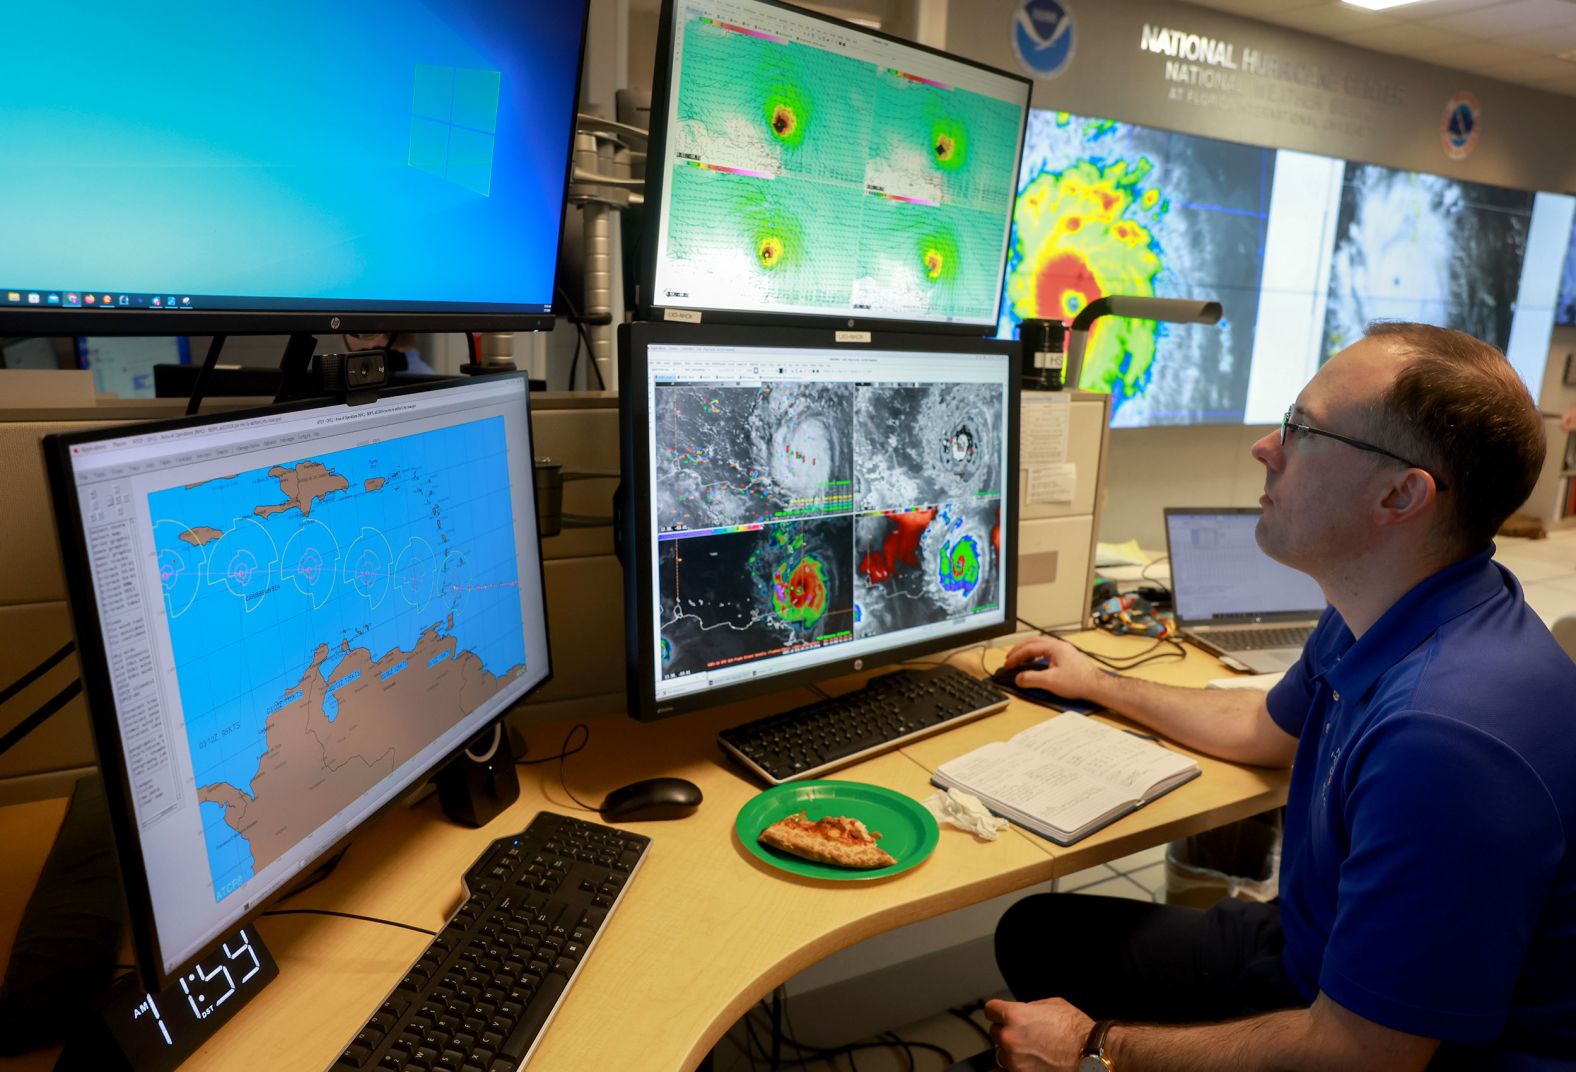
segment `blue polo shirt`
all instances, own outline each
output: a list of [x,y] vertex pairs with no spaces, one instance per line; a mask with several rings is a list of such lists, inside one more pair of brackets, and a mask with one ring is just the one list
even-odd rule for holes
[[1400,1031],[1487,1048],[1503,1057],[1576,1058],[1576,865],[1571,836],[1576,830],[1576,667],[1525,603],[1517,579],[1493,561],[1491,548],[1431,575],[1400,600],[1358,641],[1333,609],[1326,610],[1300,661],[1268,695],[1268,711],[1280,727],[1299,738],[1289,789],[1280,886],[1286,972],[1310,1002],[1318,991],[1360,1016]]

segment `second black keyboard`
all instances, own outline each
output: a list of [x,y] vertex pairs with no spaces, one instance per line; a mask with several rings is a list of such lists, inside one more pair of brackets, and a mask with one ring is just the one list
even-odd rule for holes
[[493,841],[464,874],[467,899],[345,1050],[329,1072],[370,1069],[380,1072],[513,1072],[523,1066],[645,856],[650,838],[578,819],[542,811],[522,832]]
[[990,684],[948,664],[920,670],[901,670],[875,678],[855,692],[726,729],[717,736],[722,748],[760,777],[773,784],[814,777],[902,743],[1006,707],[1009,699]]

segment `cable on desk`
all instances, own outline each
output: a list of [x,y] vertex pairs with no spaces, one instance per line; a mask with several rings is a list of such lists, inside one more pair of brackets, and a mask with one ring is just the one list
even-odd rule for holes
[[305,877],[301,884],[285,893],[278,899],[278,904],[289,900],[318,884],[327,878],[344,858],[350,846],[348,843],[337,853],[321,864]]
[[[589,743],[589,727],[584,722],[575,724],[568,730],[557,754],[533,760],[521,759],[517,761],[517,765],[524,766],[551,762],[557,760],[559,764],[558,773],[561,786],[566,794],[583,811],[599,813],[600,809],[589,805],[579,799],[567,785],[564,765],[567,758],[583,750]],[[582,739],[571,748],[570,743],[577,730],[583,734]]]
[[320,915],[350,919],[386,925],[412,931],[430,936],[436,937],[438,932],[427,928],[377,917],[326,909],[298,909],[276,909],[263,912],[261,916],[269,917],[291,915]]
[[[1065,636],[1044,628],[1019,616],[1018,622],[1044,636],[1056,636],[1095,662],[1110,669],[1121,671],[1129,670],[1156,661],[1174,661],[1186,658],[1186,650],[1180,642],[1170,637],[1155,638],[1149,646],[1140,651],[1124,656],[1110,656],[1088,650],[1074,643]],[[1155,650],[1165,646],[1164,652]]]

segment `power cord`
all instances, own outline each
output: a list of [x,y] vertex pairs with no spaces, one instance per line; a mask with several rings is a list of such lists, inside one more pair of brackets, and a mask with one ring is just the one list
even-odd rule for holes
[[576,327],[578,334],[569,374],[568,390],[574,390],[574,373],[576,372],[582,340],[586,348],[589,364],[596,376],[601,390],[607,390],[606,383],[596,362],[594,347],[577,308],[561,286],[555,289],[563,300],[570,320]]
[[[832,1048],[816,1047],[800,1041],[793,1023],[785,988],[779,986],[772,994],[781,1011],[781,1024],[776,1028],[776,1040],[798,1051],[786,1061],[773,1062],[767,1046],[761,1039],[751,1013],[760,1013],[768,1018],[767,1030],[771,1028],[771,1014],[764,1000],[752,1007],[743,1019],[744,1026],[760,1057],[772,1070],[802,1068],[815,1062],[824,1061],[830,1069],[838,1057],[847,1057],[851,1068],[857,1069],[853,1054],[875,1049],[902,1049],[910,1068],[915,1067],[914,1051],[930,1051],[942,1057],[944,1069],[955,1063],[953,1055],[943,1047],[931,1043],[904,1039],[892,1032],[885,1032],[876,1037],[883,1041],[854,1043]],[[756,1054],[752,1051],[747,1053],[753,1063]]]
[[[569,798],[584,811],[598,813],[601,809],[589,805],[579,799],[567,785],[564,766],[567,758],[583,750],[588,745],[590,735],[589,728],[584,722],[574,724],[567,732],[557,754],[533,760],[522,759],[517,761],[517,765],[526,766],[559,761],[558,773],[561,787]],[[577,730],[582,734],[580,741],[570,748],[570,743]]]
[[[1174,661],[1186,658],[1186,648],[1178,641],[1169,637],[1155,638],[1152,643],[1141,651],[1126,656],[1108,655],[1092,651],[1075,644],[1064,635],[1044,628],[1019,616],[1018,622],[1044,636],[1056,636],[1098,664],[1112,670],[1127,671],[1156,661]],[[1156,651],[1163,646],[1166,650]]]
[[319,915],[343,918],[380,924],[412,931],[434,937],[438,936],[437,932],[430,929],[382,918],[334,910],[322,909],[297,908],[295,909],[276,909],[263,912],[261,916],[270,917],[292,915]]

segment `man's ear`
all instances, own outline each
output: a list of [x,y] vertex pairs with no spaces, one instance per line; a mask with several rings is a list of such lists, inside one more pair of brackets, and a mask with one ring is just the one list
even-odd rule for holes
[[1433,478],[1418,468],[1408,468],[1400,473],[1384,488],[1383,495],[1375,509],[1375,520],[1378,525],[1385,526],[1409,523],[1431,513],[1437,501],[1437,491]]

